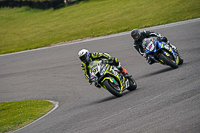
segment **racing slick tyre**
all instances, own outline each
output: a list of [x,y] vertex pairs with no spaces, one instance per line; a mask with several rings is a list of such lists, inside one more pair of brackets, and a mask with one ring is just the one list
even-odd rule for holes
[[137,87],[137,85],[134,79],[130,77],[129,79],[129,83],[130,85],[127,89],[127,90],[132,91],[136,89]]
[[179,61],[178,65],[184,64],[183,63],[183,57],[182,59],[179,55]]
[[161,55],[160,53],[159,58],[165,62],[163,63],[165,63],[175,69],[178,68],[178,65],[174,60],[170,59],[164,55],[162,53]]
[[111,83],[109,80],[105,80],[103,83],[103,84],[110,93],[117,97],[120,97],[124,94],[120,91],[120,87],[115,85],[116,84]]

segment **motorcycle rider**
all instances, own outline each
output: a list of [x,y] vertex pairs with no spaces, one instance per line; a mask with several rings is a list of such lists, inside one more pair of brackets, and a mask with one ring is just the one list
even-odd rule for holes
[[[85,75],[85,78],[90,82],[88,83],[93,83],[90,80],[90,76],[88,66],[91,61],[98,61],[102,59],[106,59],[108,64],[113,65],[115,65],[121,72],[125,77],[131,77],[131,75],[129,75],[127,70],[123,68],[121,64],[118,60],[117,58],[112,57],[107,53],[100,53],[96,52],[90,53],[89,52],[87,49],[83,49],[78,52],[79,59],[82,61],[82,65],[81,66],[83,71]],[[95,81],[95,85],[97,88],[101,88],[100,87]]]
[[166,37],[161,35],[161,34],[157,32],[145,31],[145,30],[141,32],[137,29],[134,29],[131,31],[131,35],[134,40],[134,44],[133,45],[138,52],[148,60],[148,62],[150,65],[154,63],[155,62],[151,57],[147,56],[144,49],[142,45],[143,40],[146,38],[153,37],[157,37],[158,42],[159,41],[162,41],[169,45],[170,46],[175,50],[176,53],[177,49],[177,48],[169,42],[167,38]]

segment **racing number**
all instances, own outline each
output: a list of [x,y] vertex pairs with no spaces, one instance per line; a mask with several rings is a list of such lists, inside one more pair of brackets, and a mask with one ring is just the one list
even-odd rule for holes
[[96,68],[93,68],[93,73],[96,73],[98,70],[97,66]]

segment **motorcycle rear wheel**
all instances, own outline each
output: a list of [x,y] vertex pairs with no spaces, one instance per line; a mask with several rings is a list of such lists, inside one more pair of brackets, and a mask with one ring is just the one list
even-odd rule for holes
[[103,83],[103,84],[110,93],[117,97],[120,97],[124,94],[121,92],[117,90],[120,88],[115,88],[117,87],[113,85],[109,80],[105,80]]
[[177,65],[174,61],[173,63],[169,58],[168,59],[165,55],[161,54],[160,53],[159,58],[162,60],[168,65],[175,69],[178,68],[178,63]]
[[130,84],[129,88],[126,88],[130,91],[132,91],[136,89],[137,87],[137,85],[134,79],[133,78],[129,78],[129,84]]

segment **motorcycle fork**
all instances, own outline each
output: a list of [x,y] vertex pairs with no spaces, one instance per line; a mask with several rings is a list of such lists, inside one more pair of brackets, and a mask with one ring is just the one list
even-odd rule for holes
[[[170,59],[171,61],[175,61],[178,64],[179,63],[179,58],[178,58],[178,55],[173,50],[171,47],[170,48],[169,52],[167,51],[167,52],[163,50],[164,54],[167,56],[168,59]],[[170,53],[169,52],[170,52]],[[171,57],[170,57],[171,56]]]
[[[108,80],[112,83],[117,82],[114,84],[118,84],[120,87],[120,91],[123,91],[123,87],[121,81],[119,84],[114,77],[108,76],[110,77],[105,77],[101,82],[101,86],[106,89],[105,85],[104,87],[102,83],[107,79]],[[119,78],[118,80],[120,80]],[[117,78],[117,77],[116,76],[116,78]]]
[[163,60],[160,60],[159,57],[159,53],[157,53],[153,56],[155,57],[153,58],[157,63],[164,64]]

